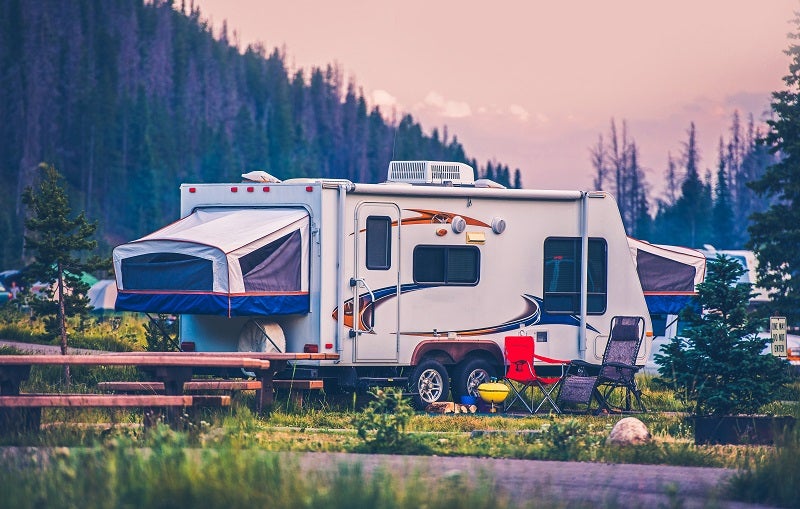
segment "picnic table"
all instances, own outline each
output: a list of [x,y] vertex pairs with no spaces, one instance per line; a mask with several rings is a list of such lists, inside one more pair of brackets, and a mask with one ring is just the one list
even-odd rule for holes
[[[40,412],[40,408],[53,406],[72,407],[96,406],[115,407],[137,406],[146,407],[166,407],[173,415],[176,408],[201,404],[229,405],[230,396],[189,396],[184,394],[185,385],[190,382],[195,372],[212,368],[224,368],[243,369],[253,373],[261,384],[261,389],[256,391],[256,410],[260,412],[273,404],[273,382],[275,374],[285,370],[289,362],[301,360],[331,360],[339,357],[335,354],[251,352],[113,352],[100,354],[70,355],[46,354],[0,356],[0,411],[15,408],[33,408]],[[31,367],[46,365],[95,366],[135,366],[163,388],[163,394],[128,395],[112,394],[20,394],[20,384],[29,378]]]

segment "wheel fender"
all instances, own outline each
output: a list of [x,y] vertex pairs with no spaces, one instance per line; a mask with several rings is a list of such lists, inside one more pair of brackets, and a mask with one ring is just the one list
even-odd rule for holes
[[412,354],[411,365],[417,365],[424,359],[429,357],[437,360],[444,365],[452,365],[460,363],[469,356],[474,354],[480,352],[491,357],[494,363],[500,366],[504,366],[504,357],[501,349],[494,341],[476,340],[459,340],[455,341],[443,340],[428,340],[419,343]]

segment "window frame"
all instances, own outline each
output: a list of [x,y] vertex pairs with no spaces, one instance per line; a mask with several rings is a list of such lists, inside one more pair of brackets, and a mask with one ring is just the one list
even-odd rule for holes
[[[570,237],[554,236],[545,238],[543,245],[543,283],[542,294],[544,311],[553,314],[581,314],[580,299],[581,290],[580,285],[581,237]],[[572,258],[574,286],[574,290],[568,291],[548,291],[548,287],[552,285],[552,279],[548,280],[548,261],[552,256],[548,251],[548,244],[552,241],[572,241]],[[593,246],[595,246],[594,254],[598,246],[602,248],[600,252],[602,256],[602,276],[603,289],[599,291],[587,291],[587,315],[602,315],[606,313],[608,308],[608,244],[605,238],[599,237],[589,237],[589,266],[588,277],[592,278],[592,267],[596,265],[598,260],[592,260]],[[572,306],[568,309],[551,308],[548,304],[553,302],[553,297],[566,297],[572,299]]]
[[[392,263],[392,221],[391,217],[383,215],[369,215],[365,221],[365,240],[364,261],[365,267],[369,270],[390,270]],[[370,228],[370,222],[380,222],[386,225],[385,234],[386,232],[384,245],[386,255],[384,264],[372,264],[370,254],[370,232],[375,230]],[[381,233],[385,230],[381,228]]]
[[[421,244],[414,247],[412,258],[412,276],[415,284],[426,285],[449,286],[476,286],[480,283],[481,269],[481,251],[477,246],[465,245],[441,245]],[[417,266],[418,268],[417,256],[419,249],[431,249],[443,251],[443,265],[442,269],[443,277],[443,281],[421,281],[418,277]],[[475,254],[475,261],[474,272],[475,276],[474,281],[464,282],[453,282],[448,279],[450,254],[451,251],[468,251]]]

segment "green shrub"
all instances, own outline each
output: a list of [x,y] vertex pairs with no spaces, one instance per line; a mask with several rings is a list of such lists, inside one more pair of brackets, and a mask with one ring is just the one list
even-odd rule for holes
[[688,323],[683,337],[674,337],[654,357],[663,384],[673,389],[681,400],[692,405],[692,412],[697,415],[725,415],[757,412],[764,405],[774,400],[782,386],[789,382],[788,363],[769,354],[762,354],[768,340],[757,337],[757,333],[762,323],[747,311],[752,286],[748,283],[736,283],[744,271],[740,264],[731,258],[721,255],[708,263],[708,275],[705,281],[697,286],[699,303],[705,312],[698,314],[687,308],[680,317]]
[[571,418],[564,420],[552,420],[549,426],[547,426],[542,435],[542,441],[545,447],[542,459],[557,460],[595,460],[597,451],[604,439],[604,435],[592,432],[588,424],[576,418]]
[[368,450],[390,452],[399,450],[408,439],[406,429],[414,411],[408,400],[404,399],[399,389],[390,389],[384,390],[378,389],[371,393],[375,399],[360,413],[355,416],[353,423],[356,427],[358,436],[363,440]]

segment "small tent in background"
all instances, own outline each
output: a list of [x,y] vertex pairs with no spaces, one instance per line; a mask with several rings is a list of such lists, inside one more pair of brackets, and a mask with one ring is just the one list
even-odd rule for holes
[[628,237],[628,242],[637,271],[648,308],[651,314],[678,314],[697,295],[696,285],[704,281],[706,265],[706,256],[698,250],[676,246],[652,244]]
[[92,285],[87,294],[94,313],[100,313],[113,312],[115,309],[115,304],[117,296],[116,280],[100,280]]

